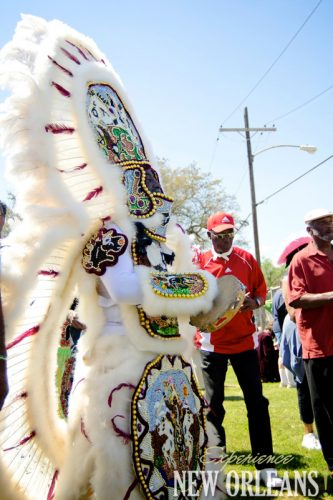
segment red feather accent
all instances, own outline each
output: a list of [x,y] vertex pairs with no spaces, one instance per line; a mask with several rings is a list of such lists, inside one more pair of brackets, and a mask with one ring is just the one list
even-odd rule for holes
[[8,403],[6,399],[6,403],[4,407],[4,408],[8,408],[9,407],[14,403],[21,399],[26,399],[28,396],[28,392],[26,391],[17,395],[9,402]]
[[61,94],[62,95],[66,97],[70,97],[71,95],[71,93],[63,87],[57,83],[53,81],[51,82],[51,86],[54,86]]
[[123,499],[124,500],[128,500],[130,497],[131,493],[139,483],[138,479],[136,477],[129,487]]
[[55,60],[50,56],[48,56],[49,60],[53,61],[52,62],[56,67],[60,69],[68,75],[68,76],[73,77],[73,73],[69,70],[66,68],[62,66]]
[[90,50],[86,48],[87,51],[96,62],[97,60],[93,53],[91,52],[90,51]]
[[45,126],[45,130],[47,133],[50,132],[54,134],[64,133],[67,134],[72,134],[75,130],[74,128],[65,126],[64,125],[54,124],[48,124]]
[[75,56],[65,49],[63,48],[60,49],[64,52],[66,56],[77,64],[80,65],[81,63]]
[[88,193],[84,199],[81,201],[88,201],[100,195],[103,190],[103,187],[101,186],[97,188]]
[[23,445],[35,437],[36,433],[35,431],[32,431],[29,436],[27,436],[20,441],[18,441],[20,442],[16,445],[2,450],[5,451],[9,451],[19,447]]
[[82,418],[81,419],[81,424],[80,426],[81,432],[87,440],[91,443],[91,442],[85,428],[84,422]]
[[89,164],[85,163],[83,164],[78,166],[71,169],[66,170],[62,170],[58,169],[59,172],[64,173],[70,173],[75,171],[84,169]]
[[13,347],[23,340],[24,339],[35,334],[39,331],[40,327],[41,326],[37,325],[28,330],[20,335],[6,346],[6,348],[7,350]]
[[111,220],[111,217],[110,216],[106,216],[106,217],[101,218],[102,223],[104,223]]
[[77,50],[84,59],[88,60],[87,56],[84,53],[81,49],[81,48],[76,45],[72,42],[71,42],[68,40],[66,40],[66,42],[77,49]]
[[128,442],[132,439],[130,434],[128,434],[123,431],[115,424],[115,420],[117,417],[122,418],[126,418],[122,415],[117,415],[111,419],[111,421],[113,428],[114,431],[117,436],[123,438],[123,440],[124,444],[128,444]]
[[56,482],[58,478],[59,472],[58,470],[55,470],[51,483],[48,493],[47,498],[47,500],[53,500],[54,498],[54,493]]
[[108,404],[111,409],[112,403],[113,393],[122,389],[122,388],[135,389],[135,386],[131,384],[123,383],[120,384],[112,390],[109,396],[108,400]]
[[59,274],[60,273],[54,270],[42,270],[38,272],[38,275],[48,276],[57,277]]

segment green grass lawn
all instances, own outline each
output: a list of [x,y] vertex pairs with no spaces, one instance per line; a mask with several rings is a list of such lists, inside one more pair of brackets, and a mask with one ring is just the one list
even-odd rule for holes
[[[279,383],[263,383],[264,393],[270,403],[269,407],[273,439],[273,444],[275,457],[286,463],[276,466],[280,475],[286,477],[285,489],[279,493],[278,490],[273,490],[274,496],[281,498],[311,498],[326,499],[333,498],[333,479],[327,476],[327,467],[322,455],[321,451],[309,451],[301,447],[301,443],[303,435],[303,425],[299,418],[296,389],[290,388],[280,388]],[[227,439],[227,452],[229,456],[234,452],[237,456],[248,455],[251,451],[248,431],[246,411],[243,395],[231,366],[229,366],[226,382],[226,399],[225,404],[226,414],[224,422]],[[236,471],[238,477],[244,476],[247,471],[254,473],[255,469],[252,465],[226,464],[225,473],[229,472],[230,478],[234,478],[232,470]],[[306,479],[306,487],[307,493],[303,495],[304,489],[300,488],[300,483],[295,484],[295,470],[297,475]],[[242,498],[240,487],[238,493],[234,490],[233,498]],[[260,495],[268,495],[266,488],[260,488]],[[312,471],[314,485],[309,479],[309,474]],[[246,491],[244,496],[251,496],[250,491]],[[291,489],[294,494],[287,496]],[[290,487],[288,491],[288,477],[290,481]],[[259,495],[253,496],[258,499]]]

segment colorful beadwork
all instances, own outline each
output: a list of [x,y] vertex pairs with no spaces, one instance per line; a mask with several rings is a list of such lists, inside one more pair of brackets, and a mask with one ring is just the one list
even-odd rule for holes
[[170,219],[171,210],[173,199],[165,195],[163,192],[157,172],[146,162],[136,162],[130,161],[121,163],[124,171],[123,181],[125,185],[128,195],[127,202],[129,210],[129,214],[134,217],[140,219],[144,219],[152,216],[157,212],[163,216],[160,223],[156,228],[146,229],[147,234],[153,239],[158,241],[165,242],[166,227]]
[[83,250],[82,265],[87,272],[100,276],[104,274],[107,267],[117,264],[119,258],[126,250],[128,244],[128,240],[126,236],[117,232],[115,228],[108,229],[103,227],[91,236]]
[[136,166],[132,167],[124,167],[124,182],[128,195],[127,203],[130,215],[140,218],[147,218],[154,214],[156,210],[156,205],[154,197],[145,184],[145,172],[142,166]]
[[138,132],[130,116],[117,93],[110,85],[102,82],[89,82],[88,87],[86,105],[88,120],[94,133],[95,138],[99,147],[108,160],[114,163],[118,163],[128,160],[146,160],[144,148]]
[[208,288],[208,284],[206,280],[202,275],[195,273],[173,274],[161,272],[160,273],[155,272],[151,273],[150,283],[155,294],[168,298],[195,298],[204,295]]
[[199,496],[201,486],[200,471],[204,470],[207,439],[205,428],[204,403],[194,378],[191,366],[180,356],[163,355],[158,357],[146,366],[143,376],[135,392],[132,402],[132,417],[133,455],[136,473],[147,499],[173,499],[175,485],[174,472],[177,471],[182,478],[182,472],[197,471],[199,477],[191,496]]
[[167,340],[171,339],[180,338],[179,327],[177,318],[171,318],[164,316],[158,317],[154,317],[147,315],[141,306],[137,306],[137,310],[139,315],[140,324],[146,331],[150,336],[157,337]]
[[67,418],[68,414],[68,409],[69,397],[72,389],[76,360],[76,356],[77,350],[76,346],[82,332],[76,329],[66,320],[62,326],[60,342],[60,345],[57,352],[57,361],[56,384],[58,395],[58,412],[61,418]]

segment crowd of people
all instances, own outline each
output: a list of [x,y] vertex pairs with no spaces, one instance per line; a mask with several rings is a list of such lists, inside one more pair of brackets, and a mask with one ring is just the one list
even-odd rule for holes
[[[326,209],[316,209],[306,214],[304,220],[309,237],[292,242],[283,252],[285,267],[290,268],[281,288],[276,294],[273,304],[274,321],[273,328],[281,354],[279,370],[282,386],[297,387],[300,418],[304,424],[303,446],[308,449],[321,449],[329,470],[333,476],[333,401],[330,391],[333,380],[333,246],[333,212]],[[277,361],[270,332],[262,332],[260,342],[256,344],[252,311],[264,303],[266,295],[265,282],[257,263],[249,253],[233,246],[234,222],[231,215],[221,212],[211,216],[208,220],[208,235],[212,243],[212,248],[200,256],[199,265],[216,276],[231,272],[245,284],[247,293],[243,306],[236,316],[225,327],[212,333],[198,332],[196,336],[197,346],[201,349],[202,365],[209,408],[208,418],[215,426],[219,434],[221,447],[226,445],[225,431],[222,425],[225,413],[223,406],[225,377],[229,361],[233,367],[244,396],[248,417],[252,453],[272,453],[272,442],[268,410],[268,401],[263,397],[260,379],[265,367],[260,374],[255,348],[259,349],[258,354],[262,353],[261,360],[270,355],[270,381],[276,380]],[[266,484],[280,485],[276,470],[269,470],[262,466],[261,477]],[[314,420],[317,428],[318,439],[314,431]]]

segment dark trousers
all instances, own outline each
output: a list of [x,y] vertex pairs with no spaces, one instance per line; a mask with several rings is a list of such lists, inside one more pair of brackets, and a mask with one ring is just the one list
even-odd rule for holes
[[312,407],[310,392],[306,374],[304,374],[303,381],[300,383],[296,381],[296,384],[298,400],[299,412],[301,421],[306,424],[313,424],[314,418]]
[[[250,350],[241,353],[228,355],[204,351],[200,351],[202,360],[202,367],[206,393],[206,398],[210,407],[207,417],[217,430],[220,440],[219,446],[226,445],[225,431],[222,425],[225,414],[225,410],[223,404],[225,397],[224,385],[229,359],[236,375],[244,396],[247,412],[252,455],[273,455],[270,421],[268,409],[268,401],[263,395],[260,374],[258,358],[256,350]],[[257,464],[258,469],[270,466],[266,464]]]
[[332,395],[333,381],[333,356],[318,358],[304,359],[305,370],[308,381],[313,409],[318,435],[322,449],[323,454],[330,470],[333,470],[333,399]]

